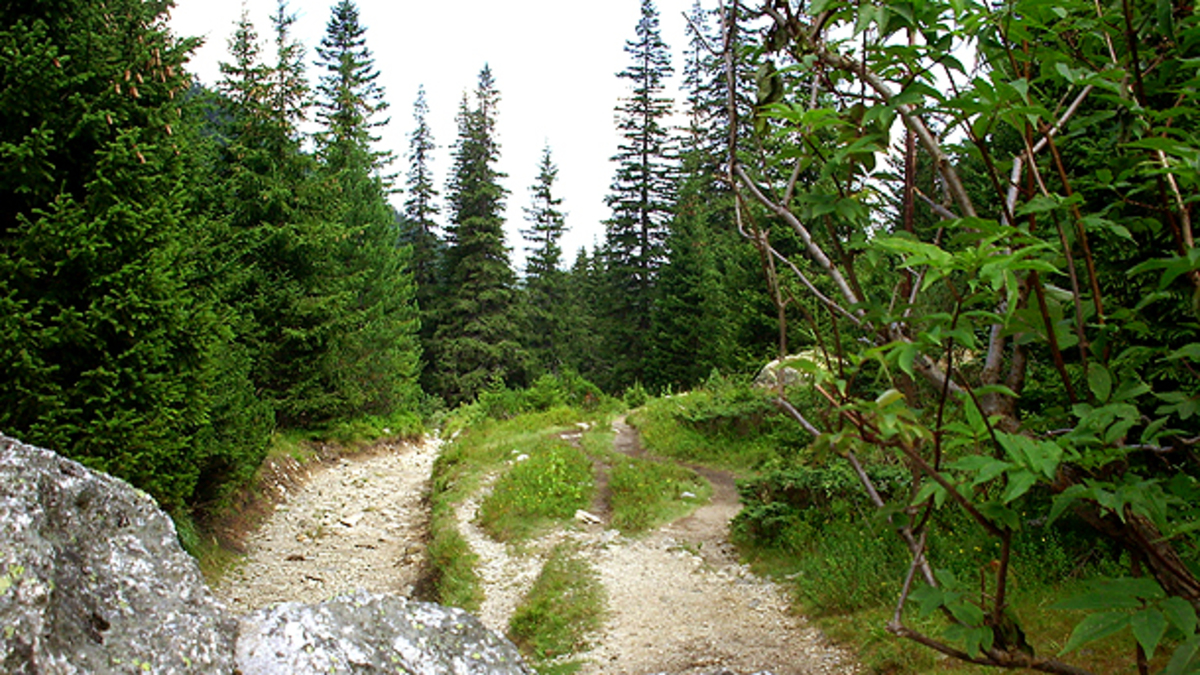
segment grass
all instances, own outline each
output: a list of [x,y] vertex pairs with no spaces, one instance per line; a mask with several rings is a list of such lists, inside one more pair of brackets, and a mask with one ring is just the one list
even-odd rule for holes
[[611,525],[626,534],[645,532],[683,516],[709,500],[712,490],[708,482],[691,469],[673,463],[628,457],[615,458],[609,474]]
[[712,486],[694,471],[673,462],[631,457],[612,450],[615,433],[608,428],[589,429],[582,437],[582,446],[587,455],[600,462],[609,465],[609,505],[611,512],[610,525],[625,534],[635,534],[647,531],[686,515],[699,506],[708,502],[712,492]]
[[650,400],[630,416],[630,422],[640,430],[644,447],[653,454],[706,464],[735,471],[757,469],[794,459],[810,439],[792,423],[782,418],[763,392],[744,386],[726,383],[712,390],[700,389],[688,393]]
[[591,461],[578,449],[556,438],[540,438],[535,442],[513,450],[512,464],[500,478],[481,506],[479,516],[480,525],[496,540],[505,541],[526,539],[541,531],[550,523],[571,519],[577,510],[587,508],[595,488]]
[[579,663],[567,660],[571,655],[587,649],[589,636],[602,627],[606,601],[604,589],[594,569],[569,546],[559,544],[551,553],[529,592],[517,608],[509,624],[509,636],[537,665],[540,673],[573,673]]
[[[431,510],[429,551],[433,600],[472,611],[477,610],[482,600],[482,592],[475,566],[477,559],[458,529],[455,508],[479,489],[485,477],[499,471],[510,471],[546,454],[552,458],[536,460],[534,468],[545,462],[573,467],[576,463],[561,451],[551,449],[558,446],[557,436],[582,420],[595,419],[604,413],[589,413],[567,406],[557,406],[544,411],[520,414],[510,419],[500,420],[489,417],[477,406],[469,405],[458,409],[447,421],[445,432],[451,439],[443,448],[433,467],[430,496]],[[511,528],[510,537],[522,534],[515,513],[538,500],[537,477],[528,468],[521,468],[514,478],[499,480],[493,492],[500,491],[504,495],[488,500],[493,502],[488,508],[494,521],[492,526],[501,531]],[[513,460],[524,453],[531,459],[518,463]],[[590,461],[587,465],[587,482],[592,482]]]

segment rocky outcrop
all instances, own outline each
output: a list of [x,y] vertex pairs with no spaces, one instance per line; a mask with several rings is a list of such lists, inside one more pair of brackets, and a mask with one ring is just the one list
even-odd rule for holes
[[383,595],[352,594],[314,605],[282,604],[237,618],[211,596],[194,561],[180,548],[172,522],[147,495],[117,479],[91,471],[80,464],[0,435],[0,672],[13,675],[136,673],[175,674],[314,675],[318,673],[394,673],[484,675],[525,675],[529,673],[514,645],[486,630],[474,617],[455,609]]
[[410,673],[414,675],[515,675],[529,673],[514,645],[487,630],[475,617],[456,609],[385,595],[360,592],[336,598],[317,605],[285,603],[254,612],[241,618],[236,660],[243,675],[283,675],[329,673]]
[[102,475],[55,454],[0,435],[0,671],[8,674],[150,672],[157,673],[232,673],[236,622],[212,599],[193,560],[179,546],[173,524],[149,496],[112,477]]

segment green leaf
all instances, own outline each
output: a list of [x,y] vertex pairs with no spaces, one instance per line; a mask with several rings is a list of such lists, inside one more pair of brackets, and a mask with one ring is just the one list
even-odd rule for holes
[[1130,626],[1135,637],[1149,658],[1152,658],[1167,629],[1167,621],[1158,609],[1151,608],[1135,613],[1130,620]]
[[1165,670],[1163,675],[1193,675],[1200,672],[1200,636],[1193,636],[1178,647],[1174,653]]
[[932,497],[936,506],[941,507],[944,503],[947,496],[946,490],[939,484],[933,481],[929,481],[924,484],[921,489],[913,499],[912,504],[917,505],[924,503]]
[[1197,625],[1197,616],[1194,607],[1187,601],[1177,596],[1172,596],[1162,601],[1160,607],[1167,621],[1186,635],[1193,633]]
[[1190,343],[1179,349],[1174,351],[1166,357],[1169,360],[1189,359],[1193,361],[1200,362],[1200,343]]
[[913,591],[910,596],[913,600],[917,602],[919,607],[919,616],[923,619],[929,617],[943,605],[944,601],[944,594],[942,590],[937,588],[925,585]]
[[984,619],[984,613],[979,607],[969,602],[957,601],[946,605],[951,614],[959,621],[968,626],[978,626],[982,624]]
[[919,353],[919,349],[916,344],[909,342],[901,342],[897,350],[898,363],[902,371],[906,373],[909,377],[914,377],[915,373],[913,365],[915,360]]
[[1122,612],[1106,612],[1088,616],[1075,627],[1067,643],[1059,653],[1061,655],[1068,653],[1084,645],[1111,635],[1127,627],[1130,622],[1130,616]]
[[1087,376],[1089,388],[1098,400],[1103,403],[1108,401],[1111,394],[1113,381],[1111,375],[1107,369],[1100,365],[1096,364],[1092,364],[1088,369],[1088,374]]
[[1014,531],[1020,528],[1020,518],[1018,514],[1015,510],[1002,505],[998,502],[993,500],[983,503],[978,506],[979,511],[986,517],[995,523]]
[[1028,470],[1024,469],[1009,473],[1009,482],[1002,498],[1003,503],[1007,504],[1022,496],[1030,490],[1037,481],[1037,476]]

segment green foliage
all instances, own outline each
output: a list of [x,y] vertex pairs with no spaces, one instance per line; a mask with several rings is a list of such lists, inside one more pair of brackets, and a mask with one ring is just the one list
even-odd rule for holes
[[[246,391],[243,363],[218,361],[237,352],[219,323],[224,317],[205,283],[202,246],[212,224],[189,214],[184,171],[190,160],[176,142],[188,78],[181,68],[195,42],[175,38],[164,28],[163,6],[123,1],[103,7],[79,2],[9,7],[0,38],[0,290],[0,428],[137,484],[178,514],[201,492],[204,499],[217,496],[261,456],[267,422],[256,405],[236,413]],[[223,448],[223,438],[239,439]]]
[[[458,530],[455,509],[477,489],[487,474],[527,464],[531,459],[517,464],[514,459],[523,452],[530,455],[548,453],[554,457],[543,457],[539,462],[564,470],[562,476],[574,472],[562,486],[553,481],[543,482],[526,468],[521,470],[526,474],[509,480],[509,494],[494,505],[500,527],[522,528],[518,520],[527,512],[545,513],[542,507],[551,502],[559,506],[555,516],[565,510],[562,504],[573,499],[571,493],[591,492],[591,463],[584,458],[564,452],[558,435],[591,415],[601,415],[563,406],[503,419],[488,418],[478,404],[460,407],[449,419],[443,431],[451,440],[445,444],[433,466],[430,493],[431,524],[430,563],[434,594],[441,602],[470,609],[477,608],[481,598],[478,576],[474,568],[477,559]],[[552,496],[548,502],[542,495],[542,489]],[[585,475],[589,487],[582,486]],[[506,509],[511,510],[507,516],[500,513]]]
[[499,479],[480,507],[478,518],[481,526],[497,540],[504,541],[528,537],[551,521],[570,520],[577,510],[586,508],[590,503],[594,487],[591,461],[578,449],[558,439],[548,439],[514,449],[511,459],[512,465]]
[[561,544],[552,550],[531,589],[516,609],[509,623],[508,636],[537,663],[552,661],[588,649],[590,635],[599,630],[604,620],[606,599],[603,586],[595,570],[568,546]]
[[611,408],[613,404],[611,399],[603,395],[597,387],[572,371],[568,370],[559,375],[546,374],[541,376],[527,388],[517,390],[509,389],[498,378],[479,395],[478,406],[482,413],[493,419],[507,419],[524,413],[544,411],[557,407],[567,406],[594,412],[601,407]]
[[710,379],[706,386],[686,393],[651,400],[631,418],[642,433],[643,444],[652,452],[669,457],[700,461],[736,468],[764,468],[793,458],[809,439],[771,403],[771,394],[744,382],[717,376]]
[[600,255],[603,262],[603,293],[600,297],[602,354],[604,366],[598,370],[599,383],[610,392],[644,380],[655,278],[663,262],[667,224],[674,199],[675,175],[674,142],[665,123],[673,110],[672,100],[664,95],[666,82],[673,72],[669,49],[660,36],[658,12],[652,0],[643,0],[634,39],[625,43],[631,64],[617,76],[630,84],[631,92],[618,108],[618,127],[622,137],[614,159],[618,164],[607,201],[613,216],[605,223],[605,243]]
[[[799,555],[805,554],[829,521],[851,524],[865,509],[866,493],[857,477],[845,463],[834,463],[823,467],[791,466],[768,471],[758,476],[739,481],[738,490],[744,507],[731,524],[731,534],[745,545]],[[911,484],[911,473],[902,467],[890,465],[871,465],[869,474],[880,493],[889,497],[906,492]]]
[[636,381],[626,389],[623,395],[623,400],[626,406],[630,408],[638,408],[646,404],[650,397],[650,395],[640,381]]
[[486,66],[480,73],[472,107],[464,95],[458,115],[459,136],[454,147],[454,169],[446,191],[451,209],[443,276],[446,284],[436,307],[433,336],[437,393],[452,405],[471,401],[497,377],[514,387],[526,383],[526,353],[520,339],[515,279],[504,242],[504,200],[508,192],[498,182],[505,176],[496,169],[500,151],[495,129],[499,95],[491,69]]
[[674,520],[707,501],[712,491],[711,485],[693,470],[671,462],[660,462],[639,458],[615,456],[609,474],[611,526],[629,535],[647,531]]
[[[1073,671],[1049,656],[1009,603],[1038,533],[1069,547],[1069,534],[1086,522],[1105,540],[1105,557],[1133,565],[1160,587],[1162,596],[1093,593],[1085,617],[1061,656],[1078,659],[1078,645],[1129,628],[1128,653],[1159,650],[1169,622],[1159,600],[1197,603],[1197,517],[1190,501],[1197,473],[1188,448],[1196,433],[1197,254],[1188,229],[1198,188],[1194,68],[1200,21],[1189,4],[1169,1],[1157,5],[1018,2],[1002,6],[956,2],[859,4],[837,1],[776,7],[769,28],[751,38],[761,78],[754,140],[728,148],[740,189],[794,232],[795,242],[773,241],[769,255],[790,269],[792,288],[820,309],[805,321],[828,366],[810,371],[809,400],[789,396],[804,427],[818,434],[813,451],[869,467],[861,480],[872,487],[871,464],[900,462],[911,470],[911,490],[876,499],[877,520],[897,532],[926,591],[899,591],[901,605],[923,605],[927,618],[949,617],[941,628],[907,622],[897,632],[942,650],[953,649],[984,665]],[[763,523],[814,523],[771,501],[746,516]],[[1185,620],[1174,625],[1179,670],[1189,658],[1195,627]],[[1067,569],[1065,550],[1049,558],[1057,572]],[[803,526],[790,537],[809,541]]]
[[521,231],[528,243],[524,293],[524,304],[526,316],[526,332],[524,343],[529,351],[535,372],[546,373],[557,372],[562,366],[567,351],[568,325],[576,308],[568,302],[567,275],[561,268],[562,251],[559,243],[566,230],[565,216],[561,209],[562,200],[554,194],[554,185],[558,175],[558,168],[553,162],[548,144],[543,151],[536,182],[530,188],[532,206],[524,208],[529,226]]

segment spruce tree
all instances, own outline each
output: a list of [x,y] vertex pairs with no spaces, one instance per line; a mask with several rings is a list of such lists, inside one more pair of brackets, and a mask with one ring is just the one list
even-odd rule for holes
[[229,138],[224,150],[220,210],[229,221],[230,237],[226,251],[227,264],[245,270],[229,297],[244,318],[243,338],[253,354],[252,377],[256,387],[275,408],[278,424],[287,427],[320,423],[347,412],[331,362],[347,297],[337,254],[338,243],[344,239],[344,230],[330,215],[331,190],[321,181],[314,158],[303,149],[305,139],[300,128],[311,106],[301,47],[290,34],[294,20],[281,0],[272,19],[276,52],[275,64],[263,64],[254,28],[244,15],[229,45],[233,63],[222,64],[223,77],[217,88],[231,101]]
[[394,213],[387,201],[388,188],[383,173],[391,156],[372,147],[379,140],[371,131],[387,122],[376,118],[387,107],[356,7],[350,0],[341,0],[332,9],[325,35],[318,50],[318,65],[325,70],[318,85],[317,118],[323,128],[315,135],[325,188],[332,194],[326,208],[343,233],[335,246],[344,302],[337,320],[337,332],[325,363],[329,379],[335,384],[340,411],[347,416],[366,414],[385,415],[414,406],[417,396],[416,377],[419,347],[416,340],[417,320],[412,277],[407,268],[411,248],[400,245]]
[[441,271],[445,247],[437,232],[436,218],[439,212],[436,200],[439,194],[435,187],[431,164],[436,146],[427,118],[429,111],[424,87],[420,86],[413,108],[414,128],[409,137],[410,141],[407,159],[409,168],[406,179],[406,198],[401,219],[401,241],[412,248],[410,267],[416,288],[416,301],[419,309],[421,324],[419,333],[425,364],[421,376],[422,387],[428,392],[436,389],[432,364],[436,363],[434,335],[436,326],[436,304],[442,290]]
[[[774,338],[769,295],[763,291],[761,260],[753,245],[740,235],[736,220],[734,198],[725,176],[730,118],[725,86],[723,55],[713,49],[721,40],[709,31],[708,13],[697,1],[689,14],[692,36],[684,53],[683,81],[688,122],[681,137],[679,188],[666,242],[666,262],[660,270],[650,333],[647,380],[652,387],[682,389],[697,385],[713,371],[735,372],[755,367],[768,355]],[[740,94],[737,103],[739,112],[747,109],[747,98]],[[738,125],[743,134],[750,125]]]
[[586,379],[593,382],[603,381],[603,362],[600,358],[601,339],[599,318],[603,309],[601,300],[604,294],[603,264],[598,254],[591,253],[585,248],[580,248],[566,278],[565,305],[568,309],[569,315],[565,326],[566,336],[562,343],[562,358],[566,367],[578,373]]
[[635,38],[625,44],[632,63],[617,76],[630,84],[630,94],[617,109],[622,140],[613,159],[618,165],[607,202],[613,213],[606,225],[604,256],[608,288],[604,330],[605,339],[604,356],[608,363],[608,375],[601,383],[609,389],[627,386],[644,378],[648,333],[657,272],[664,259],[664,244],[673,201],[676,166],[674,143],[666,123],[674,104],[664,93],[666,79],[673,73],[668,46],[661,40],[657,10],[652,0],[643,0]]
[[505,176],[495,168],[500,153],[496,132],[496,117],[499,94],[489,66],[480,73],[473,106],[464,94],[458,117],[458,136],[453,150],[454,170],[448,185],[450,217],[444,275],[447,283],[444,300],[439,307],[435,334],[438,392],[451,405],[472,400],[494,380],[516,385],[525,380],[525,355],[519,341],[515,281],[504,239],[504,200],[508,192],[498,182]]
[[199,262],[186,209],[178,133],[187,77],[181,68],[195,42],[177,40],[166,28],[165,4],[111,0],[105,4],[82,1],[9,4],[0,27],[0,382],[0,429],[127,479],[177,513],[192,497],[199,477],[200,449],[194,443],[207,427],[214,397],[212,359],[222,340],[208,301],[187,286]]
[[559,169],[553,162],[549,145],[543,149],[538,175],[530,189],[532,205],[524,209],[529,226],[521,231],[529,244],[525,278],[528,335],[525,344],[537,369],[542,372],[559,372],[563,361],[564,344],[567,339],[565,327],[569,311],[565,295],[565,274],[561,268],[562,251],[559,243],[566,229],[564,215],[560,209],[562,200],[554,195],[554,185]]

